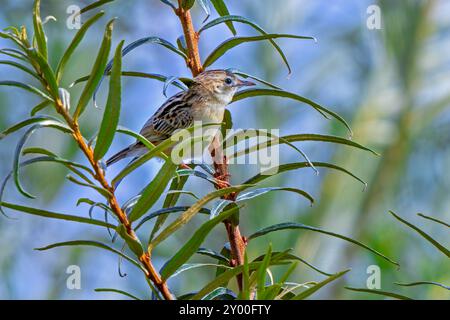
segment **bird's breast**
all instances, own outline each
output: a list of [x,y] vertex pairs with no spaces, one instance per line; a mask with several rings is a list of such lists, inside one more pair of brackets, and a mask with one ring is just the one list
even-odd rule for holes
[[209,123],[214,122],[212,123],[222,122],[224,114],[225,109],[225,105],[213,104],[206,104],[202,106],[195,106],[193,107],[193,111],[194,121],[201,121],[204,123]]

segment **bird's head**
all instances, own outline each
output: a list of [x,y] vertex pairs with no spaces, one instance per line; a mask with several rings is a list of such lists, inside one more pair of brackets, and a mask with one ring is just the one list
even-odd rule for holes
[[193,86],[199,90],[206,90],[206,92],[214,96],[214,98],[225,105],[231,102],[232,99],[237,90],[242,87],[255,85],[253,82],[241,80],[236,75],[229,71],[223,70],[209,70],[201,73],[194,78]]

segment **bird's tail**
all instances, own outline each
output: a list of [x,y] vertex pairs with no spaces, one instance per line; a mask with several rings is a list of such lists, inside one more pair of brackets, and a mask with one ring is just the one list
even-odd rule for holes
[[125,158],[139,155],[141,152],[141,148],[136,143],[125,148],[117,153],[111,157],[106,161],[106,165],[109,166]]

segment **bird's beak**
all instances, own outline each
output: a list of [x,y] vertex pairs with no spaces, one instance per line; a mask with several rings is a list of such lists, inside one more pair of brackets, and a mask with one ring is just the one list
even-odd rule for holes
[[246,81],[239,79],[238,78],[236,85],[234,86],[239,87],[252,86],[256,85],[256,84],[250,81]]

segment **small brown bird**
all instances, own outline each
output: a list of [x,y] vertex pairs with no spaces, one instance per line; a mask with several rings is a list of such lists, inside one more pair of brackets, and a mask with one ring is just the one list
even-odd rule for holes
[[[145,124],[139,133],[155,145],[171,137],[176,130],[181,129],[188,128],[193,125],[194,121],[200,121],[204,124],[209,123],[218,123],[223,121],[225,107],[231,102],[234,95],[240,87],[256,85],[253,82],[241,80],[231,72],[223,70],[211,70],[203,72],[195,77],[192,84],[187,91],[183,91],[176,94],[167,100],[153,115]],[[142,143],[138,141],[117,153],[106,162],[107,166],[127,157],[138,157],[146,153],[146,148]]]

